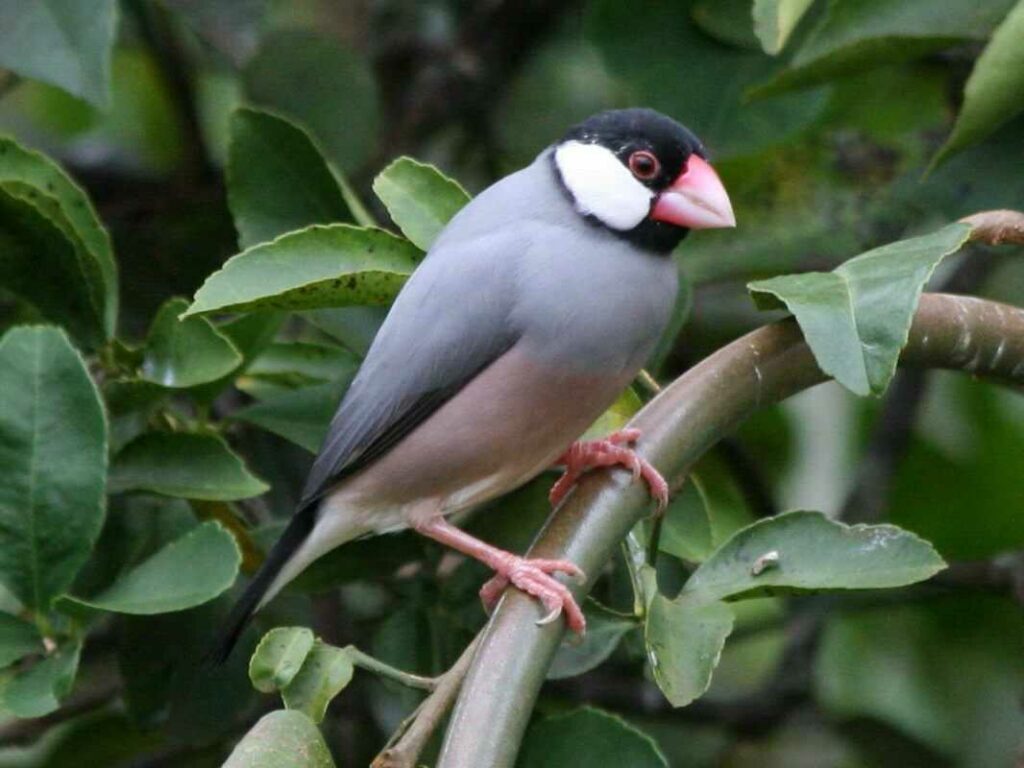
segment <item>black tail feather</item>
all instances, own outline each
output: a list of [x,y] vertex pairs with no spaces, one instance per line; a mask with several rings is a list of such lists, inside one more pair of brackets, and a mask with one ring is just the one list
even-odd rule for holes
[[207,662],[218,665],[223,664],[230,656],[236,644],[249,623],[267,591],[285,564],[304,542],[314,527],[316,504],[298,509],[272,548],[267,557],[229,614],[219,637],[207,656]]

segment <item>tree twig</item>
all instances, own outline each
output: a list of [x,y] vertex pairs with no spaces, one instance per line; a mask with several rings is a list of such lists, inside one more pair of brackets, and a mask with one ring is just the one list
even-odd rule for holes
[[481,638],[482,633],[469,644],[455,664],[445,673],[433,681],[433,691],[399,727],[385,748],[373,762],[371,768],[414,768],[418,758],[440,723],[449,711],[460,689]]

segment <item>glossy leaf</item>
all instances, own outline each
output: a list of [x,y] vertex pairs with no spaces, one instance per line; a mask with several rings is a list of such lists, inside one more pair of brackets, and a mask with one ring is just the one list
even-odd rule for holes
[[52,217],[65,223],[95,261],[102,279],[102,294],[104,298],[103,326],[107,337],[113,334],[118,312],[118,275],[110,238],[84,191],[55,163],[44,155],[24,148],[8,137],[0,136],[0,183],[14,182],[30,186],[41,194],[55,199],[61,215]]
[[68,228],[55,199],[22,182],[1,182],[0,187],[0,247],[5,257],[0,263],[0,282],[6,290],[31,305],[39,315],[66,328],[83,347],[97,348],[105,338],[102,280],[97,263],[85,252],[82,244]]
[[319,730],[309,717],[299,711],[277,710],[263,716],[241,740],[224,763],[222,768],[334,768],[334,762]]
[[38,653],[43,651],[42,639],[36,626],[5,612],[0,612],[0,668],[8,666],[19,659],[31,653]]
[[282,699],[288,709],[301,711],[318,723],[323,719],[329,702],[348,685],[353,675],[353,665],[349,656],[344,650],[327,644],[317,640],[305,658],[300,668],[291,681],[282,691]]
[[6,0],[0,7],[0,66],[10,69],[26,77],[44,80],[100,107],[104,107],[110,102],[110,70],[111,52],[115,38],[117,12],[115,0],[96,0],[90,3],[68,2],[64,0]]
[[303,342],[272,343],[257,357],[247,369],[244,378],[238,382],[239,388],[259,397],[261,393],[293,389],[310,385],[331,382],[350,381],[357,371],[360,360],[355,354],[342,347],[324,344]]
[[958,250],[970,234],[970,226],[957,222],[930,234],[885,245],[855,257],[829,273],[807,273],[782,276],[750,283],[749,288],[761,309],[786,307],[794,314],[822,370],[858,395],[879,394],[885,389],[894,374],[899,354],[907,339],[911,321],[923,287],[942,258]]
[[58,709],[62,699],[70,693],[78,668],[81,651],[81,645],[64,646],[27,669],[18,671],[15,675],[4,687],[1,693],[3,706],[18,718],[34,718],[43,716]]
[[695,571],[684,586],[677,600],[702,605],[725,599],[787,591],[869,589],[902,586],[924,580],[945,568],[945,563],[929,543],[892,525],[844,525],[815,512],[795,511],[758,521],[737,532]]
[[217,522],[211,521],[202,524],[162,548],[149,558],[122,575],[98,595],[88,598],[67,597],[70,602],[90,608],[122,614],[147,615],[183,610],[209,602],[227,590],[235,582],[242,557],[234,537]]
[[567,766],[617,766],[633,768],[668,768],[668,763],[653,739],[617,716],[589,707],[567,713],[546,717],[533,723],[527,732],[522,744],[520,756],[516,764],[517,768],[563,768]]
[[409,242],[382,230],[364,229],[342,224],[330,226],[315,226],[285,235],[269,243],[258,245],[233,257],[207,279],[197,293],[186,315],[214,312],[262,309],[297,310],[350,305],[389,305],[415,267],[420,254]]
[[174,297],[163,304],[154,319],[147,338],[141,372],[144,379],[168,388],[188,388],[218,380],[236,369],[243,361],[242,355],[232,342],[203,317],[178,318],[188,307],[188,301]]
[[939,163],[950,155],[983,139],[1024,109],[1024,0],[1019,1],[995,31],[988,44],[977,60],[965,86],[963,105],[951,135],[936,157],[934,163]]
[[374,180],[373,189],[405,236],[420,249],[427,251],[446,224],[470,199],[468,193],[456,182],[443,174],[436,168],[407,157],[401,157],[385,168]]
[[716,601],[698,604],[677,599],[673,601],[657,593],[650,601],[646,618],[645,639],[650,667],[656,682],[671,704],[677,707],[685,706],[703,694],[710,684],[712,673],[720,658],[725,641],[733,627],[734,617],[732,609],[724,603]]
[[53,598],[66,590],[89,555],[102,527],[105,507],[104,489],[107,464],[107,426],[99,396],[83,361],[62,332],[50,327],[17,327],[0,339],[0,470],[0,578],[25,606],[45,610]]
[[967,40],[985,40],[1012,5],[1015,0],[989,0],[981,4],[973,0],[948,0],[939,5],[929,0],[861,0],[854,2],[830,1],[823,16],[793,57],[789,68],[753,91],[758,95],[768,95],[821,83],[840,76],[875,68],[882,64],[907,61]]
[[777,54],[783,49],[791,34],[814,0],[754,0],[753,7],[754,30],[766,53],[773,55]]
[[283,689],[290,684],[300,670],[307,656],[313,648],[315,639],[311,629],[303,627],[278,627],[271,630],[264,635],[252,656],[249,663],[249,677],[254,687],[261,692],[270,693]]
[[351,219],[334,169],[321,153],[307,132],[284,117],[249,108],[241,108],[232,113],[230,129],[231,133],[227,170],[228,197],[241,247],[246,248],[313,224],[328,224]]
[[559,649],[548,670],[548,679],[563,679],[582,674],[602,664],[615,650],[625,634],[639,627],[637,619],[618,614],[603,608],[594,603],[588,603],[584,608],[587,620],[587,630],[583,638],[569,638]]
[[268,396],[263,401],[246,407],[232,414],[233,418],[247,422],[279,435],[313,453],[320,448],[332,418],[348,385],[346,381],[309,386]]
[[146,491],[174,497],[220,501],[243,499],[258,495],[268,490],[268,486],[248,470],[243,462],[220,437],[210,434],[148,432],[128,443],[115,457],[110,471],[109,492]]

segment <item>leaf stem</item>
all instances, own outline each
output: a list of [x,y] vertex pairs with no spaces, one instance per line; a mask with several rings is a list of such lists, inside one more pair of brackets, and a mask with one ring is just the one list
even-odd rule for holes
[[432,678],[409,673],[392,666],[363,652],[353,645],[348,645],[344,650],[354,665],[363,669],[399,683],[408,687],[429,691],[433,691],[437,686],[441,678]]

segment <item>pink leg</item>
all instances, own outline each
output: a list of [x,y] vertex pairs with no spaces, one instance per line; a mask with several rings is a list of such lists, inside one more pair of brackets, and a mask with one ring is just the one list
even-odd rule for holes
[[436,517],[415,526],[420,533],[482,562],[492,568],[497,573],[481,590],[481,597],[486,607],[491,608],[510,583],[525,592],[539,599],[549,612],[538,624],[551,623],[564,611],[569,628],[581,635],[585,632],[585,618],[575,599],[565,585],[553,578],[553,573],[564,573],[580,580],[584,577],[582,570],[571,561],[527,559],[494,547],[468,534],[447,522],[443,517]]
[[565,465],[565,472],[552,487],[548,497],[553,506],[558,506],[584,472],[594,468],[620,465],[632,470],[634,480],[642,477],[646,482],[660,514],[668,503],[668,485],[657,469],[627,446],[640,438],[641,432],[637,429],[625,429],[613,433],[600,440],[575,442],[555,463]]

